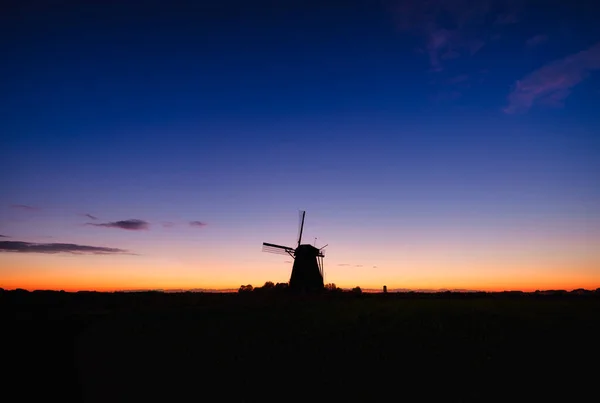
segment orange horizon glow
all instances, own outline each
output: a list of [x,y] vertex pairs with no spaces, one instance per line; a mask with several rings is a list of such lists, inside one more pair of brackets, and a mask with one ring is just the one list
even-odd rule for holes
[[[268,279],[260,280],[256,278],[239,281],[240,284],[199,282],[192,279],[185,281],[175,278],[162,281],[156,278],[140,276],[134,279],[95,276],[83,277],[69,277],[52,273],[25,278],[21,276],[12,276],[1,281],[0,287],[6,290],[24,289],[29,291],[40,290],[47,290],[71,292],[84,291],[113,292],[117,291],[156,290],[168,291],[173,290],[189,290],[198,289],[214,291],[223,291],[236,290],[243,284],[251,284],[255,287],[260,287],[267,281],[288,283],[288,279]],[[490,279],[486,281],[430,281],[390,282],[378,284],[371,282],[357,282],[353,283],[326,278],[326,283],[335,283],[339,288],[350,289],[358,286],[365,290],[381,290],[386,285],[389,292],[398,289],[413,291],[426,290],[436,291],[441,290],[461,290],[491,292],[514,291],[530,292],[548,290],[562,290],[571,291],[577,289],[595,290],[600,287],[600,281],[589,276],[578,276],[574,278],[566,278],[561,275],[553,278],[540,279],[538,278]]]
[[[355,247],[349,242],[345,248],[332,246],[325,261],[325,283],[335,283],[339,288],[350,289],[358,286],[365,290],[399,289],[414,290],[461,290],[495,292],[506,291],[566,290],[583,289],[594,290],[600,287],[600,255],[593,246],[594,237],[562,237],[523,242],[506,237],[484,245],[462,244],[458,241],[418,243],[404,247],[382,244],[365,251]],[[183,244],[144,249],[139,255],[90,255],[3,253],[0,257],[0,288],[7,289],[83,291],[164,290],[237,290],[242,284],[260,287],[266,282],[287,283],[291,272],[289,258],[260,252],[254,245],[260,245],[259,240],[240,246],[233,255],[222,255],[220,248],[207,249],[203,254]]]
[[[7,291],[14,291],[18,289],[22,289],[30,292],[37,291],[43,291],[86,292],[104,292],[108,293],[119,292],[142,292],[146,291],[181,292],[191,291],[192,292],[220,292],[224,293],[231,292],[237,292],[239,287],[224,288],[190,287],[183,287],[165,288],[159,287],[137,288],[103,288],[99,287],[93,288],[35,287],[10,286],[8,287],[0,287]],[[563,290],[569,292],[579,289],[593,291],[600,288],[600,286],[594,286],[588,287],[584,286],[572,287],[538,287],[522,289],[508,288],[487,288],[440,288],[436,289],[392,287],[387,288],[389,293],[400,292],[440,292],[447,291],[466,292],[485,292],[489,293],[504,292],[520,292],[529,293],[537,291]],[[382,287],[378,288],[368,288],[359,286],[363,292],[382,292]],[[338,286],[345,290],[349,290],[355,287],[347,286]]]

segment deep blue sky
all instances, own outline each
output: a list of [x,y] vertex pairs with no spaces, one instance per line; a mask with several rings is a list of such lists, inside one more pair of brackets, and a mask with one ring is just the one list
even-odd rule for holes
[[[502,234],[502,241],[524,233],[520,244],[553,234],[560,239],[582,235],[597,245],[600,192],[600,42],[599,7],[592,2],[459,0],[419,2],[391,1],[324,1],[116,2],[11,2],[1,11],[0,146],[0,235],[27,242],[64,242],[124,248],[143,255],[155,250],[147,237],[190,256],[191,266],[206,263],[205,274],[197,283],[209,282],[209,264],[237,270],[227,281],[237,286],[241,266],[255,267],[272,258],[260,254],[260,242],[294,243],[297,209],[308,209],[307,233],[331,244],[331,266],[346,265],[346,255],[360,243],[362,252],[350,258],[364,265],[388,266],[376,279],[400,285],[407,274],[406,261],[388,254],[388,245],[416,239],[419,245],[452,243],[460,236],[466,245],[485,234]],[[86,225],[85,213],[95,216],[99,224],[139,218],[149,223],[149,233]],[[233,242],[244,258],[217,255],[224,242]],[[587,267],[600,262],[597,254],[586,260]],[[347,282],[370,281],[364,273]],[[206,223],[191,231],[190,220]],[[159,233],[181,226],[183,232]]]

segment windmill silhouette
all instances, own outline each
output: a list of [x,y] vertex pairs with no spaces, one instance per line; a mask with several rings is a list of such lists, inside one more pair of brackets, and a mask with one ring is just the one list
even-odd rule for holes
[[296,248],[263,242],[262,251],[272,253],[290,255],[294,260],[289,285],[290,290],[308,292],[318,292],[324,289],[323,257],[324,258],[323,250],[327,245],[320,248],[309,244],[301,244],[305,215],[305,211],[300,211],[300,222],[298,240]]

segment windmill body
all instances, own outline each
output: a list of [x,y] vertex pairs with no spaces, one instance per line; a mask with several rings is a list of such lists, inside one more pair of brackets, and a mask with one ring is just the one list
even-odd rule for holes
[[263,251],[272,253],[287,254],[293,257],[294,259],[289,285],[290,290],[304,292],[317,292],[322,291],[324,287],[323,272],[323,247],[319,249],[312,245],[308,244],[301,244],[301,240],[304,222],[305,212],[301,210],[301,220],[298,243],[296,248],[289,247],[270,243],[263,243]]
[[309,244],[303,244],[296,248],[295,257],[290,280],[290,288],[292,289],[312,292],[322,290],[324,287],[324,283],[320,261],[318,260],[323,257],[323,256],[320,250]]

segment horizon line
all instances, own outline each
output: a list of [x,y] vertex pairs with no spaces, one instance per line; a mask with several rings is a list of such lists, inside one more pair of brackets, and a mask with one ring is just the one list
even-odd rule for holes
[[[24,290],[30,292],[40,291],[67,292],[75,293],[80,292],[114,293],[121,292],[152,292],[175,293],[193,292],[204,293],[237,293],[240,288],[172,288],[168,289],[154,288],[124,289],[105,290],[83,289],[68,291],[61,289],[29,289],[20,287],[9,289],[0,287],[0,291],[11,291]],[[471,289],[448,289],[444,288],[434,289],[417,289],[399,288],[387,289],[387,293],[442,293],[446,292],[461,293],[501,293],[512,292],[527,293],[550,292],[565,291],[563,292],[586,291],[592,292],[600,290],[600,287],[590,289],[582,287],[567,289],[554,288],[550,289],[537,289],[534,291],[527,291],[516,289],[510,289],[490,291]],[[359,287],[363,293],[384,293],[383,288],[365,288]],[[343,291],[352,291],[355,287],[337,287]],[[259,286],[254,288],[259,290],[263,286]]]

